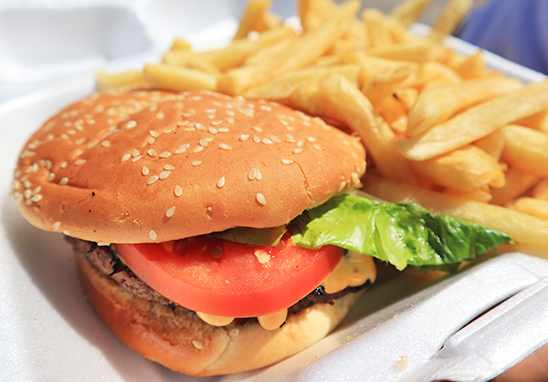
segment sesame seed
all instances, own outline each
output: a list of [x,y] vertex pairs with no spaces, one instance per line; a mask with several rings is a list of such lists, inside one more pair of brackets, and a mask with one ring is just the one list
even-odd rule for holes
[[284,158],[283,160],[282,158],[282,163],[286,165],[292,164],[293,162],[293,160]]
[[155,138],[153,137],[149,137],[148,139],[148,143],[151,145],[155,142]]
[[178,185],[176,185],[174,189],[174,193],[177,197],[181,196],[183,192],[182,188]]
[[273,144],[273,141],[272,140],[267,138],[264,138],[260,141],[264,144]]
[[317,144],[314,144],[313,148],[319,151],[320,149],[321,151],[321,145]]
[[150,230],[149,235],[150,239],[154,241],[156,241],[158,239],[158,235],[157,234],[154,230]]
[[175,211],[175,206],[170,207],[168,210],[167,210],[165,214],[168,218],[173,216]]
[[193,166],[197,166],[201,164],[203,162],[200,160],[195,160],[191,162],[192,167]]
[[189,122],[188,120],[183,120],[185,121],[181,121],[177,123],[177,126],[182,127],[182,126],[186,126]]
[[154,130],[150,130],[149,133],[152,137],[156,138],[160,136],[160,133],[159,132]]
[[304,145],[304,141],[301,140],[297,142],[296,145],[298,148],[302,148]]
[[143,166],[141,171],[142,175],[144,175],[145,176],[149,174],[149,170],[148,167],[144,166]]
[[64,177],[60,179],[59,184],[60,185],[66,185],[68,183],[69,179],[66,177]]
[[152,157],[157,156],[157,152],[153,149],[149,149],[147,152],[148,155]]
[[156,117],[159,119],[163,119],[164,117],[164,113],[162,112],[158,112],[160,113],[157,113]]
[[107,140],[105,140],[101,142],[101,146],[104,147],[108,147],[110,146],[110,142]]
[[204,147],[208,147],[209,145],[208,146],[208,141],[206,139],[202,139],[199,141],[199,145]]
[[26,199],[30,199],[32,196],[32,191],[30,189],[26,189],[23,194],[23,195],[25,198]]
[[174,154],[180,154],[186,151],[187,148],[190,147],[190,144],[185,144],[181,145],[178,149],[174,151]]
[[257,143],[260,143],[261,141],[260,137],[256,136],[253,136],[253,141]]
[[202,342],[201,342],[197,340],[193,340],[192,343],[195,348],[200,350],[201,348],[202,350],[203,346]]
[[216,185],[217,185],[218,189],[219,188],[225,187],[224,186],[226,182],[225,177],[221,177],[218,181]]
[[197,128],[195,129],[201,130],[205,130],[205,126],[204,125],[200,123],[196,123],[195,127]]
[[252,180],[256,179],[256,175],[258,170],[254,168],[253,168],[249,171],[247,176],[249,180]]
[[123,155],[121,159],[121,162],[124,162],[130,159],[131,158],[131,154],[129,153],[127,153]]
[[33,202],[40,202],[38,201],[42,200],[43,196],[39,194],[32,196],[31,199]]
[[214,107],[213,109],[206,109],[205,110],[204,109],[205,113],[210,114],[215,113],[217,111]]
[[156,182],[159,178],[157,175],[152,175],[154,176],[151,176],[147,182],[148,185],[150,185]]
[[280,143],[281,141],[277,136],[273,135],[271,135],[270,138],[272,142],[276,143]]
[[213,126],[217,126],[221,124],[223,122],[220,120],[214,120],[216,121],[212,121],[211,123]]
[[230,129],[226,127],[222,127],[218,129],[219,132],[224,133],[229,132],[230,130]]
[[242,134],[239,139],[241,140],[239,141],[246,141],[249,137],[250,136],[246,134]]
[[184,130],[188,132],[190,132],[196,130],[196,128],[192,126],[190,127],[186,127]]
[[232,125],[234,124],[234,118],[230,117],[228,118],[227,119],[227,124]]
[[137,126],[137,122],[133,120],[130,120],[130,121],[126,123],[125,127],[126,129],[130,129],[135,127]]
[[151,111],[156,111],[157,109],[157,105],[153,105],[148,109]]
[[219,131],[215,128],[212,127],[208,128],[208,131],[212,134],[217,134],[218,132]]
[[358,185],[360,183],[360,179],[358,173],[354,172],[351,174],[352,182],[356,185]]
[[166,164],[165,166],[164,164],[164,169],[170,171],[175,170],[175,166],[174,166],[170,164]]
[[165,180],[171,173],[171,171],[162,171],[159,175],[159,179],[161,180]]
[[59,230],[60,228],[61,222],[59,221],[55,222],[53,225],[53,229],[55,230]]
[[132,157],[132,162],[134,163],[141,159],[142,158],[144,157],[141,155],[139,155],[137,156],[133,158]]
[[53,173],[49,173],[46,179],[46,181],[50,182],[51,181],[55,178],[55,174]]
[[171,156],[171,153],[168,151],[166,151],[161,153],[160,152],[159,157],[163,158],[167,158]]
[[304,150],[301,148],[295,148],[293,151],[294,154],[298,154],[302,152]]
[[220,148],[224,150],[231,150],[231,146],[228,145],[224,143],[220,143],[219,145],[219,149]]
[[67,167],[68,164],[69,163],[65,161],[60,164],[60,168],[63,169]]
[[260,180],[262,179],[262,175],[260,171],[257,168],[256,170],[256,174],[255,178],[256,180]]
[[266,204],[266,200],[263,194],[259,193],[256,194],[256,199],[259,204],[264,205]]
[[252,128],[255,132],[260,133],[264,132],[263,131],[262,128],[257,126],[253,126]]
[[195,154],[196,153],[197,153],[203,150],[205,148],[202,146],[198,146],[193,150]]
[[346,186],[346,182],[343,180],[339,186],[338,191],[339,192],[343,191]]
[[41,188],[43,187],[39,186],[37,187],[32,191],[32,195],[36,195],[43,189]]

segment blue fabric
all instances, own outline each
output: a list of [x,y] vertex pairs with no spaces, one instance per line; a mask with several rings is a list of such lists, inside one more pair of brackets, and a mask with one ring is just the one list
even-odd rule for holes
[[492,0],[490,3],[472,12],[465,21],[457,34],[459,38],[520,64],[548,75],[548,0]]

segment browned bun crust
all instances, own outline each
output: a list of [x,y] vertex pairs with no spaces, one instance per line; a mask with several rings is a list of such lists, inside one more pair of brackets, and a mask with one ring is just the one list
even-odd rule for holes
[[213,93],[178,93],[150,90],[97,93],[66,108],[49,120],[25,145],[16,169],[12,192],[19,211],[34,225],[47,231],[58,231],[77,238],[103,243],[131,243],[160,242],[219,231],[238,226],[263,228],[282,225],[309,208],[356,184],[365,170],[365,152],[357,140],[315,118],[274,103],[230,97]]
[[285,324],[277,330],[269,331],[262,328],[256,320],[247,320],[243,325],[233,324],[223,327],[214,327],[203,322],[194,312],[179,308],[173,310],[161,304],[141,299],[124,290],[120,285],[98,271],[86,258],[84,254],[75,252],[77,266],[82,283],[92,305],[100,317],[117,337],[138,353],[175,371],[192,376],[206,376],[239,372],[258,368],[272,364],[302,350],[323,338],[339,324],[360,294],[351,293],[336,301],[334,305],[319,304],[295,314],[290,314]]

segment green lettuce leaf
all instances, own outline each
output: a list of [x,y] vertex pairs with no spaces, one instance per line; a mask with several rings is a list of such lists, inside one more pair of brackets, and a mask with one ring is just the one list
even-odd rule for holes
[[366,255],[372,256],[394,265],[397,269],[402,270],[409,265],[448,270],[466,260],[471,260],[488,251],[511,241],[510,237],[503,233],[480,225],[462,222],[448,216],[434,215],[419,205],[410,203],[395,204],[391,203],[375,203],[363,197],[347,194],[331,199],[326,203],[313,209],[306,211],[292,222],[293,232],[292,240],[294,244],[309,248],[318,248],[324,245],[334,245]]

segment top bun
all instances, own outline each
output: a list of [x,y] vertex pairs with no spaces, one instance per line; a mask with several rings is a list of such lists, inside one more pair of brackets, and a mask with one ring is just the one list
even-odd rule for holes
[[239,226],[262,228],[283,225],[302,212],[357,184],[365,169],[365,153],[358,140],[328,125],[323,121],[275,103],[231,97],[209,92],[179,93],[154,90],[134,90],[130,91],[97,93],[69,106],[53,117],[32,136],[22,151],[15,173],[12,194],[20,211],[33,225],[48,231],[59,231],[71,236],[101,243],[134,243],[161,242],[220,231]]

